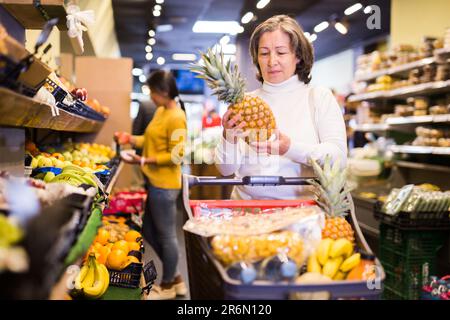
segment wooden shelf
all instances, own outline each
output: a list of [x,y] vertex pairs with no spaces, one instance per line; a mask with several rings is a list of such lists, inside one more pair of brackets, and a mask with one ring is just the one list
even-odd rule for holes
[[435,63],[436,59],[433,57],[430,57],[408,63],[377,71],[359,75],[355,76],[355,81],[368,81],[373,80],[380,76],[385,75],[391,75],[398,74],[411,71],[410,70],[418,68]]
[[64,4],[65,0],[40,0],[42,12],[36,7],[34,5],[33,0],[0,0],[0,5],[6,9],[25,29],[42,29],[47,20],[44,16],[46,13],[50,19],[55,18],[59,19],[57,26],[59,30],[67,30],[66,19],[67,13]]
[[0,88],[0,126],[24,127],[50,129],[59,131],[76,132],[82,132],[87,133],[99,131],[105,122],[96,121],[72,114],[63,110],[59,109],[59,116],[52,116],[52,107],[48,104],[39,102],[31,98],[24,96],[5,88]]
[[445,81],[439,81],[415,85],[391,90],[370,92],[369,93],[357,94],[349,97],[348,101],[352,102],[369,100],[386,99],[399,99],[406,98],[411,96],[420,95],[432,95],[430,94],[449,92],[450,90],[450,80]]

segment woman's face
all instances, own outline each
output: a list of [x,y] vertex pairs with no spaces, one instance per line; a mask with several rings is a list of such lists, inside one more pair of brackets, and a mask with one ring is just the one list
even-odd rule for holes
[[264,80],[271,83],[279,83],[288,79],[294,75],[296,67],[296,65],[299,61],[291,47],[289,35],[279,29],[271,32],[266,32],[262,34],[259,41],[258,54],[258,62],[261,72],[261,74]]
[[150,96],[152,100],[155,104],[157,106],[162,106],[166,105],[168,98],[166,94],[159,92],[155,90],[151,90],[150,92]]

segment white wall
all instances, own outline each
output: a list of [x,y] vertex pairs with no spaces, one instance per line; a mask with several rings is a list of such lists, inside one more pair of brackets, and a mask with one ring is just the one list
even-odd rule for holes
[[354,74],[354,51],[351,49],[343,51],[327,58],[322,59],[314,63],[312,71],[312,79],[311,83],[318,85],[325,86],[331,89],[335,89],[337,93],[345,95],[350,93],[351,85]]

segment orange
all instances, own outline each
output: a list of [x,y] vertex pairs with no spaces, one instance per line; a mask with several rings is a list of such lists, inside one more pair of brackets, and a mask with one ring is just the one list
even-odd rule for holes
[[122,266],[122,269],[126,268],[126,267],[132,263],[141,263],[138,258],[137,258],[134,256],[127,256],[127,257]]
[[108,231],[104,229],[100,228],[98,231],[97,236],[94,240],[102,245],[103,245],[107,244],[110,237],[110,235]]
[[109,269],[118,270],[122,270],[124,264],[127,260],[127,253],[122,250],[118,249],[116,250],[112,250],[108,256],[107,258],[106,265]]
[[120,240],[116,242],[115,242],[112,248],[112,250],[116,250],[119,249],[126,252],[127,255],[129,251],[128,242],[124,240]]
[[110,249],[111,252],[113,245],[113,243],[108,243],[105,245],[108,249]]
[[108,247],[104,246],[100,246],[102,247],[98,249],[97,252],[98,255],[96,255],[97,259],[98,262],[102,264],[106,264],[107,259],[109,254],[111,251]]
[[136,242],[128,242],[129,251],[140,251],[140,244]]
[[138,232],[134,230],[131,230],[127,232],[125,236],[125,240],[129,242],[137,242],[138,237],[139,238],[142,238],[142,235]]

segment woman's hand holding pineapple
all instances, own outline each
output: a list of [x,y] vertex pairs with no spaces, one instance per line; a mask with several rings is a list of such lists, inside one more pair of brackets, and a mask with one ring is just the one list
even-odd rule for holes
[[259,141],[261,142],[255,141],[249,144],[259,153],[264,153],[272,155],[284,155],[288,151],[291,144],[291,139],[286,135],[281,132],[277,128],[274,132],[275,136],[275,140]]
[[239,138],[245,138],[250,133],[243,128],[247,125],[245,121],[241,121],[243,117],[239,114],[233,116],[233,110],[228,110],[223,116],[222,121],[222,125],[224,129],[223,132],[223,136],[229,143],[236,144]]

